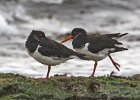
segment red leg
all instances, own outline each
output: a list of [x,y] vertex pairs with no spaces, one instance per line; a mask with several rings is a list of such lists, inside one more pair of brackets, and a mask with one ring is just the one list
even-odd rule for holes
[[45,79],[48,79],[49,78],[49,74],[51,69],[51,65],[48,65],[48,70],[47,75]]
[[94,78],[95,70],[96,72],[97,62],[95,62],[93,71],[90,77],[90,78]]
[[120,71],[119,66],[120,68],[120,65],[114,61],[110,55],[108,55],[111,61],[117,70]]

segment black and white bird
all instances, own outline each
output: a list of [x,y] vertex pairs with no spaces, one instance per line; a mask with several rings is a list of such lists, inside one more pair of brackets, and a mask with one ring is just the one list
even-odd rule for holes
[[84,57],[88,60],[92,60],[95,61],[94,68],[92,73],[90,77],[93,78],[94,76],[97,64],[97,62],[107,57],[108,56],[118,71],[119,71],[119,69],[120,65],[114,61],[110,55],[112,53],[118,52],[121,51],[128,50],[128,49],[121,46],[119,46],[123,44],[122,43],[118,41],[117,42],[117,38],[119,38],[123,36],[128,34],[129,33],[119,34],[121,33],[109,34],[103,34],[105,35],[97,34],[87,35],[87,33],[84,29],[80,28],[74,28],[71,33],[71,35],[66,38],[66,39],[61,42],[62,43],[63,43],[71,39],[73,39],[72,43],[73,47],[74,48],[76,52],[87,55]]
[[44,32],[40,31],[33,30],[28,37],[27,41],[26,42],[25,46],[29,55],[39,62],[43,64],[48,65],[48,70],[46,78],[47,79],[49,78],[49,74],[51,69],[51,66],[57,65],[66,61],[70,59],[72,59],[76,57],[81,58],[84,56],[81,54],[79,54],[59,43],[46,37]]

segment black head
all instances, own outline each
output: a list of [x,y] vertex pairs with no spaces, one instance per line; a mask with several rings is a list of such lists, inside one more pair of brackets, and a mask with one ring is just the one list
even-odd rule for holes
[[32,31],[28,37],[25,45],[29,52],[32,53],[36,50],[38,46],[41,39],[44,38],[45,38],[45,36],[44,32],[35,30],[32,30]]
[[39,41],[43,38],[45,38],[45,33],[41,31],[33,30],[32,31],[30,35],[31,36],[36,40]]
[[81,28],[74,28],[71,33],[71,35],[66,38],[66,39],[61,42],[62,43],[63,43],[71,39],[80,38],[82,39],[86,37],[87,35],[85,30]]
[[71,33],[72,36],[74,37],[78,35],[79,34],[86,34],[86,31],[84,29],[80,28],[74,28]]

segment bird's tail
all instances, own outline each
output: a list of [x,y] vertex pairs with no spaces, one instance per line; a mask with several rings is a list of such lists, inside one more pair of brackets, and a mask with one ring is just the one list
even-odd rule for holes
[[130,33],[122,33],[124,34],[119,33],[115,33],[113,34],[106,34],[106,36],[112,38],[116,38],[114,39],[120,38]]

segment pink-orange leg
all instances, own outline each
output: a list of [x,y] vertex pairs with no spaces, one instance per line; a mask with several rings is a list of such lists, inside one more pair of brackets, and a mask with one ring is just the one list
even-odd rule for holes
[[119,66],[120,68],[120,64],[116,63],[109,54],[108,56],[115,67],[118,71],[120,71]]
[[51,65],[48,65],[48,71],[45,79],[48,79],[49,78],[49,74],[51,69]]
[[93,71],[90,77],[90,78],[94,78],[95,70],[96,72],[97,62],[95,62]]

